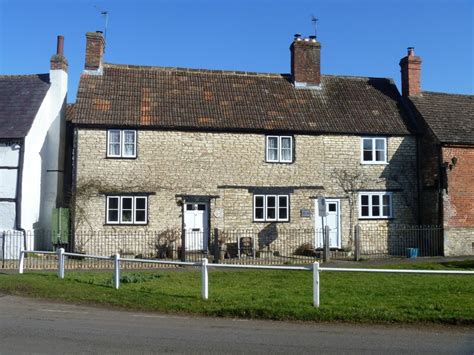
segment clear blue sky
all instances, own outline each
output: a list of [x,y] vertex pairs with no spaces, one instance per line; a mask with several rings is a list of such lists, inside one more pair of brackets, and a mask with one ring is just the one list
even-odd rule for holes
[[106,55],[106,62],[116,63],[288,73],[290,69],[289,46],[294,33],[312,34],[311,13],[318,17],[318,38],[322,44],[322,72],[328,74],[385,77],[392,77],[399,84],[399,59],[405,55],[407,46],[414,46],[416,54],[422,57],[422,88],[426,90],[470,94],[474,94],[474,0],[437,0],[307,1],[249,1],[186,0],[162,1],[107,1],[103,0],[53,1],[0,0],[0,74],[42,73],[49,71],[49,58],[55,51],[57,34],[65,35],[65,52],[69,62],[69,101],[74,103],[80,74],[84,65],[85,32],[104,29],[104,20],[94,5],[109,12]]

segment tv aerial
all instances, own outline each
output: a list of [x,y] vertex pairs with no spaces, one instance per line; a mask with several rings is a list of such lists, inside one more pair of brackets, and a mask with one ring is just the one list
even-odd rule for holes
[[100,14],[104,19],[104,24],[105,26],[104,31],[104,35],[105,43],[107,43],[107,34],[108,20],[108,16],[109,14],[107,10],[104,10],[100,8],[96,5],[94,5],[94,7]]
[[311,15],[311,21],[313,26],[314,34],[315,38],[317,38],[317,21],[320,20],[313,15]]

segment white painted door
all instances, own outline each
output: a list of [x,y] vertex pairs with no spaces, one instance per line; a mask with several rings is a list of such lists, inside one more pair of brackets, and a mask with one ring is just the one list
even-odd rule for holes
[[318,211],[317,200],[315,202],[315,229],[316,248],[323,248],[323,235],[322,231],[324,226],[328,225],[330,229],[329,240],[330,248],[341,248],[341,232],[340,227],[341,223],[340,208],[340,199],[326,199],[326,204],[327,216],[322,219],[319,215]]
[[207,250],[208,234],[208,205],[205,203],[185,203],[184,224],[186,235],[185,245],[187,250]]

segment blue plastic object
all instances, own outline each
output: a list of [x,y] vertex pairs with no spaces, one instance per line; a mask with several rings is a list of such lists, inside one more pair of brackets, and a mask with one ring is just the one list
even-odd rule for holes
[[410,258],[417,258],[418,254],[418,248],[407,248],[407,257]]

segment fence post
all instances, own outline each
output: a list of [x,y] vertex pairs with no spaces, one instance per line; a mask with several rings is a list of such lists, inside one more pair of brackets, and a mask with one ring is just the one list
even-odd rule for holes
[[326,262],[330,261],[330,252],[329,241],[330,227],[327,225],[326,225],[323,231],[323,261]]
[[241,239],[240,234],[237,234],[237,249],[238,257],[240,260],[241,256]]
[[354,260],[359,262],[360,258],[361,247],[360,242],[360,236],[361,230],[359,225],[357,223],[354,228],[354,245],[355,249],[354,254]]
[[252,236],[253,250],[253,259],[257,258],[256,257],[256,240],[255,236]]
[[58,260],[58,276],[60,279],[64,279],[64,252],[65,252],[64,248],[60,248],[57,250]]
[[218,236],[219,231],[218,228],[214,228],[214,258],[213,263],[219,263],[220,254],[219,235]]
[[114,287],[115,289],[119,289],[120,285],[120,254],[118,253],[116,253],[113,258],[114,262]]
[[19,262],[19,274],[23,274],[24,270],[24,265],[25,253],[24,251],[20,251]]
[[319,262],[314,262],[313,265],[313,306],[319,308],[320,304],[320,291],[319,282],[320,284],[319,277]]
[[[182,232],[181,239],[182,239],[181,246],[181,261],[185,262],[186,260],[186,231],[184,227],[183,226],[181,234]],[[184,213],[183,211],[183,215],[184,217]]]
[[207,264],[208,266],[208,260],[207,258],[203,258],[202,261],[202,299],[207,300],[208,298],[208,269]]

